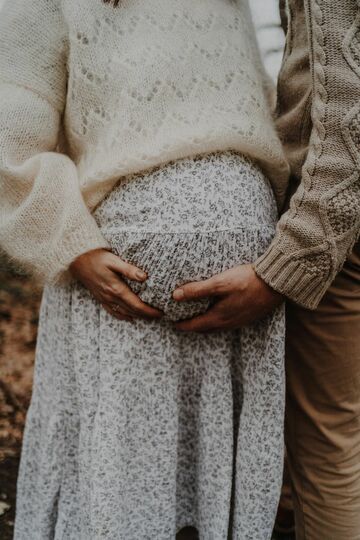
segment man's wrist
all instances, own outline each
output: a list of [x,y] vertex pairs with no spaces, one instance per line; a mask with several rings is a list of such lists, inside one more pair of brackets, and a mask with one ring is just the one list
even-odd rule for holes
[[251,266],[258,279],[260,280],[263,285],[274,298],[279,300],[279,304],[280,303],[286,300],[287,296],[280,291],[279,291],[265,280],[258,272],[257,270],[256,263],[253,263]]

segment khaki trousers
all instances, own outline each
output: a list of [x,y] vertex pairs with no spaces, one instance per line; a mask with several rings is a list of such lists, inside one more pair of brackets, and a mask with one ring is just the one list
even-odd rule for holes
[[289,465],[294,491],[297,540],[360,540],[360,244],[358,243],[350,257],[316,311],[312,312],[293,305],[288,305],[287,318],[287,400],[286,433]]

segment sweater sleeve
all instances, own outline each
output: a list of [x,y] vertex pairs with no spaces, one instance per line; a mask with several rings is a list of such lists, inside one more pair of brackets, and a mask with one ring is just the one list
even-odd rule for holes
[[55,282],[64,277],[69,264],[79,255],[92,249],[108,246],[84,201],[80,189],[76,166],[68,156],[56,152],[66,96],[67,72],[66,66],[67,48],[66,29],[57,0],[7,0],[1,14],[0,30],[0,244],[3,250],[18,264],[38,276],[42,282]]
[[[258,275],[272,287],[300,305],[310,309],[315,309],[347,258],[360,234],[360,182],[359,178],[360,162],[359,147],[360,125],[359,113],[360,89],[360,66],[357,51],[359,46],[358,27],[350,17],[341,32],[334,22],[334,11],[336,4],[329,3],[320,11],[313,13],[309,23],[312,39],[310,56],[313,68],[313,99],[312,116],[313,126],[308,155],[302,171],[302,180],[290,203],[290,208],[279,221],[275,237],[270,247],[255,263],[255,269]],[[326,41],[323,34],[325,28]]]

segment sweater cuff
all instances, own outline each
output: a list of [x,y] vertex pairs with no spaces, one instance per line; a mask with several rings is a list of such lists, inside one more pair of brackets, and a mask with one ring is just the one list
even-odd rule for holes
[[306,260],[292,256],[281,251],[277,245],[273,244],[264,255],[263,255],[255,262],[254,267],[256,273],[262,279],[272,288],[278,292],[284,295],[294,302],[305,308],[313,310],[316,309],[327,289],[330,285],[331,281],[323,275],[313,271],[306,264]]
[[90,220],[85,221],[76,228],[64,236],[56,247],[55,250],[52,268],[49,269],[46,281],[51,284],[65,284],[71,282],[73,279],[69,270],[70,264],[79,256],[89,251],[96,249],[110,249],[110,244],[103,236],[94,218],[90,214]]

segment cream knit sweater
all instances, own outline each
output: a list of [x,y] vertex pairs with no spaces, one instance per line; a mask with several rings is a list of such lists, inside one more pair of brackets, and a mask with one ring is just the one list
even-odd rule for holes
[[14,260],[36,273],[43,281],[54,282],[60,278],[72,260],[86,251],[107,245],[90,213],[121,176],[153,167],[181,157],[214,151],[233,149],[250,156],[260,163],[272,182],[280,205],[283,201],[287,183],[288,169],[280,143],[274,130],[266,100],[265,78],[256,43],[247,0],[122,0],[117,10],[99,0],[7,0],[1,14],[0,31],[0,244]]

